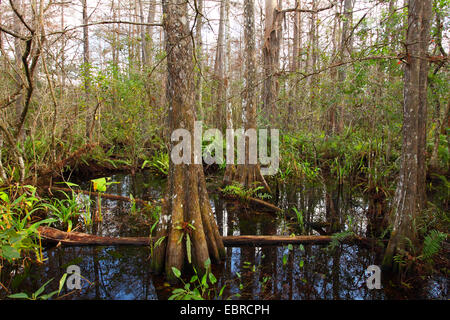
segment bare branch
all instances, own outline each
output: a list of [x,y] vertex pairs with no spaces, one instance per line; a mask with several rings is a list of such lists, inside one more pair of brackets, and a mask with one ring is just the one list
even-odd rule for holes
[[46,34],[49,36],[57,34],[66,33],[80,28],[99,25],[116,24],[128,24],[132,25],[145,26],[162,27],[162,24],[156,23],[145,23],[129,21],[118,20],[116,21],[104,21],[94,22],[86,24],[83,24],[68,28],[66,28],[63,30],[53,32]]
[[323,11],[333,8],[335,5],[334,1],[333,3],[332,1],[329,6],[321,8],[315,9],[316,10],[311,9],[307,9],[299,8],[299,4],[297,2],[297,6],[295,8],[291,8],[280,10],[278,10],[278,13],[282,13],[283,14],[291,12],[313,13],[317,13]]
[[18,38],[25,41],[29,40],[32,37],[29,37],[22,35],[10,30],[4,26],[0,24],[0,31],[4,32],[16,38]]

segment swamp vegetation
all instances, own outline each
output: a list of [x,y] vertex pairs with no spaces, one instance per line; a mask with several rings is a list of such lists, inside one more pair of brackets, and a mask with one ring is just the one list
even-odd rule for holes
[[[299,300],[324,299],[448,299],[450,166],[448,53],[449,49],[449,0],[317,0],[313,1],[207,0],[77,0],[58,2],[43,0],[0,1],[0,247],[0,299],[46,300],[51,299],[276,299]],[[171,154],[178,144],[170,135],[180,127],[194,133],[196,121],[202,121],[202,129],[275,129],[279,131],[279,165],[275,174],[263,175],[264,163],[251,163],[251,142],[245,138],[244,162],[195,163],[195,156],[187,155],[192,163],[175,163]],[[227,144],[203,137],[199,147],[203,155],[227,154]],[[367,268],[372,265],[382,266],[381,289],[372,291],[366,286]],[[69,289],[70,267],[79,266],[81,287]],[[105,241],[100,245],[85,243],[83,235]],[[62,230],[65,238],[51,238],[50,230]],[[126,245],[113,242],[120,238],[130,239]]]

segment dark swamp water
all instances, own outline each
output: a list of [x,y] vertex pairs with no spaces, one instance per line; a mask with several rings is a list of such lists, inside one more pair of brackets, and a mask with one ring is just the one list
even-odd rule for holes
[[[381,264],[382,254],[376,247],[351,245],[340,245],[332,250],[325,245],[294,246],[290,247],[227,247],[227,258],[221,265],[213,266],[212,271],[218,280],[219,289],[226,284],[223,298],[242,299],[286,299],[290,300],[333,299],[448,299],[448,278],[439,276],[421,277],[408,282],[406,286],[382,274],[382,290],[367,290],[365,270],[368,266]],[[50,247],[44,252],[45,262],[40,265],[34,265],[22,275],[14,280],[14,292],[33,292],[50,279],[54,279],[47,287],[45,292],[57,290],[59,281],[69,265],[79,265],[83,277],[89,281],[82,281],[83,289],[68,295],[62,299],[103,299],[114,300],[135,299],[142,300],[167,299],[174,288],[168,286],[163,277],[152,274],[150,270],[150,249],[146,247],[114,246],[109,247],[92,246],[88,247]],[[306,234],[316,234],[331,232],[331,223],[340,226],[340,231],[351,230],[360,235],[370,237],[372,224],[377,222],[367,218],[377,212],[375,204],[348,187],[317,186],[283,186],[276,196],[276,202],[283,210],[295,207],[303,213]],[[277,215],[247,210],[230,201],[226,201],[217,194],[210,192],[210,200],[222,235],[280,235],[299,234],[297,219],[291,209],[285,213]],[[150,221],[131,211],[131,203],[102,199],[102,209],[103,221],[96,226],[96,234],[106,236],[149,236]],[[112,181],[121,182],[108,186],[107,193],[144,199],[160,199],[166,183],[145,172],[134,175],[120,174],[112,175]],[[85,190],[89,190],[89,182],[75,181]],[[214,184],[215,178],[208,177],[208,185]],[[65,288],[63,294],[69,291]]]

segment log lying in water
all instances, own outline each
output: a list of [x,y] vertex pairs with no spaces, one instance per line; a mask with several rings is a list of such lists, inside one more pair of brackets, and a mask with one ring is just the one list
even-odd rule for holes
[[38,230],[43,242],[56,243],[60,243],[63,245],[82,246],[87,245],[131,245],[140,246],[149,245],[150,237],[105,237],[93,235],[77,232],[66,232],[53,228],[44,226],[40,226]]
[[245,199],[240,199],[239,197],[228,194],[223,193],[223,189],[219,188],[219,190],[223,195],[225,198],[238,201],[244,201],[253,206],[262,208],[268,211],[274,212],[283,211],[280,208],[270,203],[257,198],[249,197],[244,200]]
[[94,192],[95,191],[87,191],[83,190],[66,188],[62,187],[56,187],[54,186],[50,187],[46,186],[48,187],[43,187],[45,191],[46,190],[50,189],[52,191],[63,191],[67,193],[73,192],[78,193],[80,193],[92,196],[101,196],[101,198],[106,198],[104,199],[123,201],[130,202],[134,201],[137,203],[144,205],[149,205],[147,204],[157,202],[154,200],[150,200],[146,201],[138,198],[132,199],[128,197],[110,194]]
[[262,207],[266,209],[267,210],[277,212],[277,211],[281,211],[283,210],[274,205],[270,203],[259,199],[253,198],[249,197],[251,198],[248,198],[248,202],[253,205],[258,207]]
[[[43,241],[49,243],[60,243],[64,245],[80,246],[87,245],[125,245],[144,246],[150,244],[151,238],[147,237],[105,237],[76,232],[64,232],[54,228],[42,226],[37,228]],[[332,240],[332,236],[295,236],[257,235],[244,235],[240,236],[226,236],[222,237],[224,245],[229,247],[250,246],[277,246],[291,244],[321,244],[328,243]],[[354,237],[349,241],[366,242],[371,240],[358,237]]]

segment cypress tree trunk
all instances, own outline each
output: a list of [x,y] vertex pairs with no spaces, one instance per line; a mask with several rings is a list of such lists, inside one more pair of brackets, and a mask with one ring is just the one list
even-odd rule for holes
[[385,254],[383,263],[384,267],[392,267],[394,254],[407,249],[407,243],[415,244],[417,237],[417,231],[415,227],[415,222],[425,205],[425,183],[426,171],[425,154],[427,94],[426,90],[427,86],[428,62],[425,58],[427,51],[429,39],[431,8],[431,1],[409,0],[408,25],[406,40],[407,54],[407,62],[404,66],[404,92],[403,125],[402,133],[403,139],[400,174],[390,218],[390,223],[394,226],[391,235]]
[[216,53],[214,68],[214,79],[216,92],[215,97],[215,105],[216,109],[215,116],[215,126],[220,130],[222,129],[224,124],[225,94],[224,64],[225,54],[224,46],[225,32],[225,13],[226,5],[225,0],[221,0],[220,5],[220,15],[218,37]]
[[202,76],[203,68],[203,45],[202,36],[203,18],[202,13],[203,15],[203,0],[197,0],[197,6],[196,11],[197,9],[196,26],[195,40],[196,52],[196,59],[198,71],[196,81],[196,86],[195,90],[196,94],[195,98],[196,102],[197,110],[197,114],[201,120],[205,119],[202,100],[203,100],[203,80]]
[[[154,250],[152,260],[152,269],[158,273],[164,270],[169,281],[177,280],[171,268],[176,266],[180,271],[187,260],[191,260],[193,265],[200,272],[204,271],[204,262],[208,259],[218,262],[225,256],[225,251],[211,207],[210,207],[202,165],[194,163],[193,155],[191,155],[191,164],[174,164],[172,160],[170,163],[167,190],[161,218],[157,231],[157,238],[165,237],[161,245]],[[189,27],[187,2],[183,0],[164,0],[163,5],[164,18],[163,23],[166,34],[166,45],[168,73],[167,82],[167,98],[169,105],[169,126],[172,131],[176,129],[183,128],[193,133],[195,117],[195,101],[194,78],[193,51]],[[185,241],[188,233],[191,241],[191,250],[187,250],[188,242]],[[170,141],[169,155],[174,145]],[[193,225],[195,229],[190,228],[187,223]],[[181,243],[179,238],[184,234],[183,240]]]
[[276,111],[276,106],[275,105],[278,94],[278,89],[277,74],[278,69],[282,27],[281,22],[281,14],[279,14],[279,8],[277,0],[265,0],[265,10],[266,14],[264,38],[264,43],[262,51],[263,52],[264,72],[263,101],[264,111],[269,120],[269,125],[274,125],[274,118]]
[[90,141],[92,137],[92,129],[94,121],[91,108],[89,104],[90,96],[90,59],[89,36],[89,29],[87,25],[89,23],[89,19],[87,9],[87,0],[81,0],[82,4],[82,10],[83,32],[83,52],[84,74],[84,82],[85,98],[86,120],[86,136]]
[[[344,0],[344,19],[342,27],[342,31],[340,47],[340,60],[344,61],[349,58],[352,51],[352,37],[350,33],[352,26],[353,13],[352,0]],[[337,124],[337,131],[342,132],[344,125],[345,102],[341,100],[339,106],[339,121]],[[339,67],[338,76],[338,80],[341,92],[344,90],[345,82],[347,76],[345,71],[346,66]]]
[[[243,121],[245,130],[252,129],[256,129],[256,98],[255,91],[257,82],[256,79],[256,64],[255,29],[254,6],[254,0],[244,0],[244,37],[246,57],[245,58],[245,89],[243,107]],[[261,184],[266,190],[270,192],[270,188],[261,173],[259,164],[249,164],[249,139],[245,137],[245,164],[237,164],[236,171],[229,170],[224,178],[224,182],[236,181],[245,187],[254,187],[255,182]],[[230,179],[229,175],[234,175]]]

